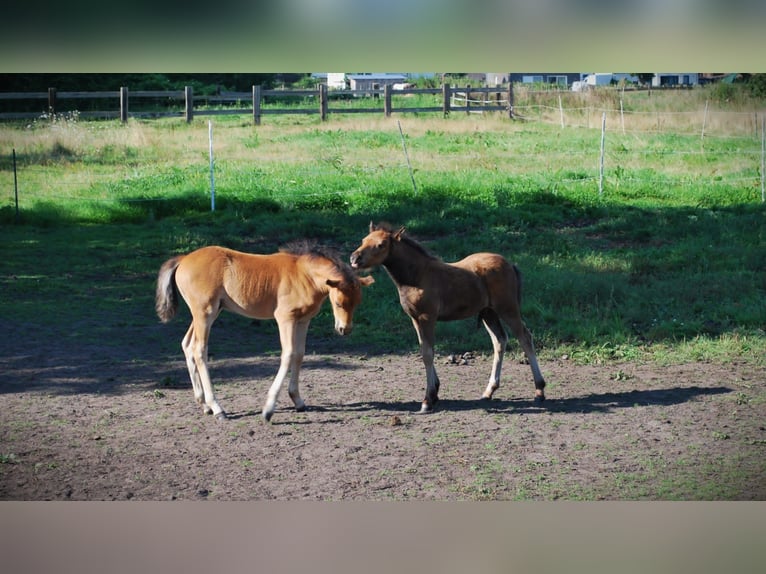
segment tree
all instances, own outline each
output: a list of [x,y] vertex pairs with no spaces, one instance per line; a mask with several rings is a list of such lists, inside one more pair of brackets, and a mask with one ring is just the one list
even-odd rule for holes
[[52,87],[60,91],[114,91],[125,85],[132,90],[178,90],[189,84],[201,93],[214,93],[219,90],[240,91],[248,91],[254,85],[261,85],[271,87],[277,74],[244,74],[240,73],[218,74],[205,73],[193,74],[172,73],[168,74],[107,74],[100,73],[57,74],[41,73],[39,74],[0,74],[0,91],[13,92],[46,91]]

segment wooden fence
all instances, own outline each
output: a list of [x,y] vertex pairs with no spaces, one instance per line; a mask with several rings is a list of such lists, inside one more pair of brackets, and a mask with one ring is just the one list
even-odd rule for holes
[[[387,117],[395,113],[422,112],[437,112],[447,115],[453,112],[501,112],[513,117],[513,88],[457,86],[445,84],[440,88],[420,89],[415,88],[395,90],[388,84],[379,89],[349,90],[328,90],[326,85],[320,83],[315,90],[266,90],[259,86],[253,86],[251,92],[227,92],[215,95],[195,96],[191,87],[173,91],[130,91],[126,86],[117,91],[87,92],[67,92],[49,88],[47,92],[0,93],[0,107],[6,102],[41,100],[42,110],[35,112],[0,112],[0,120],[13,120],[56,116],[63,111],[65,100],[88,100],[97,99],[115,102],[105,110],[93,111],[70,110],[85,118],[118,118],[124,123],[130,118],[182,117],[189,123],[197,116],[232,115],[251,115],[255,124],[260,125],[263,115],[276,114],[319,114],[323,122],[332,114],[367,113],[382,113]],[[408,96],[418,94],[440,95],[441,105],[425,107],[394,106],[394,95]],[[383,107],[338,106],[345,99],[379,99],[383,98]],[[315,103],[310,107],[288,106],[284,107],[264,106],[271,99],[282,101],[293,97],[302,102]],[[142,99],[146,101],[152,100],[158,105],[153,109],[146,109],[147,104],[131,111],[129,103]],[[166,106],[176,106],[176,110],[159,109],[158,99]]]

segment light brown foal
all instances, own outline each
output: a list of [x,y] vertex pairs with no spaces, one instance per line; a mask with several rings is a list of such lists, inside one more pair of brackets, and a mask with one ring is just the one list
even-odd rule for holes
[[284,379],[290,372],[288,393],[298,411],[306,409],[299,391],[299,372],[305,352],[306,337],[310,321],[318,313],[323,302],[329,295],[335,320],[335,331],[343,336],[351,332],[354,311],[361,301],[361,287],[373,283],[372,277],[359,278],[343,263],[327,251],[307,244],[291,251],[265,255],[244,253],[217,246],[204,247],[188,254],[175,257],[165,262],[159,271],[156,294],[156,310],[161,320],[166,323],[176,314],[179,292],[192,313],[192,322],[182,341],[182,345],[196,401],[203,405],[203,412],[225,420],[226,414],[215,398],[207,366],[207,349],[211,326],[223,309],[251,318],[264,319],[275,318],[278,325],[282,350],[279,370],[269,390],[262,412],[263,419],[270,422]]

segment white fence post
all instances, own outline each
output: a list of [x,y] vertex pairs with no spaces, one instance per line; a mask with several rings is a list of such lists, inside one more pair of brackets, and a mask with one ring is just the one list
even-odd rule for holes
[[761,161],[761,183],[762,199],[762,203],[766,202],[766,195],[765,182],[766,174],[763,173],[766,169],[766,116],[762,117],[761,126],[761,142],[762,146]]
[[210,173],[211,197],[211,211],[215,212],[215,193],[214,170],[213,141],[213,133],[212,120],[209,120],[209,151]]
[[599,189],[599,195],[603,195],[603,186],[604,164],[605,133],[606,116],[606,112],[602,112],[602,117],[601,143],[600,150],[600,166]]
[[559,103],[560,115],[561,128],[564,129],[565,126],[564,121],[564,115],[561,96],[559,94],[558,99]]
[[[624,136],[625,134],[624,111],[623,106],[623,100],[621,97],[620,102],[620,112],[621,122],[622,132]],[[623,94],[624,92],[624,87],[623,89]]]
[[708,112],[709,100],[706,100],[704,113],[703,120],[701,135],[701,140],[704,140],[704,136],[705,132],[707,118],[708,116]]
[[417,188],[412,168],[406,146],[405,140],[401,126],[401,122],[397,121],[400,133],[401,140],[403,149],[407,163],[414,191],[417,195]]

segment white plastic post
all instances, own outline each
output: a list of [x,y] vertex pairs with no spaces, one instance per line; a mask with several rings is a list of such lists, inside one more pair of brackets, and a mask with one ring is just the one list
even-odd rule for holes
[[764,173],[766,170],[766,117],[762,117],[761,134],[762,151],[761,160],[761,183],[762,199],[762,203],[766,202],[766,193],[765,182],[766,174]]
[[560,118],[561,126],[562,130],[565,127],[564,122],[564,115],[561,96],[559,95],[558,97],[560,113]]
[[[624,136],[625,134],[624,111],[623,108],[623,100],[621,97],[620,102],[620,112],[621,122],[622,132]],[[624,89],[623,87],[623,91],[624,93]]]
[[707,100],[706,100],[704,113],[703,120],[701,136],[701,140],[704,140],[704,137],[708,112],[709,101]]
[[599,190],[599,195],[603,195],[603,186],[604,164],[605,131],[606,117],[606,112],[602,112],[602,117],[601,145],[600,158],[600,167]]
[[215,212],[215,193],[214,170],[213,141],[213,133],[212,120],[209,120],[209,151],[210,173],[211,197],[211,211]]
[[407,163],[414,191],[416,194],[418,193],[416,184],[406,145],[400,121],[397,121],[400,133],[401,140],[403,149]]

